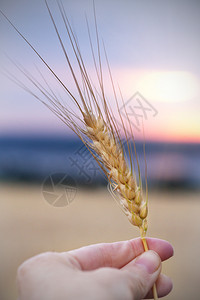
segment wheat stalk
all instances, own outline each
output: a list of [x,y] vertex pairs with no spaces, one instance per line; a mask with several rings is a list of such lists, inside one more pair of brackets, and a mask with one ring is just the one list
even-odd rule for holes
[[[16,76],[6,71],[7,76],[13,81],[27,91],[44,104],[51,110],[69,127],[76,133],[89,150],[105,174],[110,184],[110,189],[115,199],[119,198],[119,202],[123,210],[132,224],[139,227],[141,236],[145,251],[148,250],[146,239],[148,206],[147,199],[143,198],[141,178],[138,181],[134,161],[132,153],[135,153],[139,176],[140,171],[131,123],[126,113],[127,122],[130,128],[132,142],[129,141],[126,127],[119,109],[118,101],[106,53],[105,54],[115,99],[118,110],[118,115],[121,121],[128,149],[128,156],[130,163],[130,167],[127,159],[127,155],[121,137],[119,133],[119,129],[112,112],[109,107],[109,102],[106,98],[104,89],[98,33],[96,20],[95,9],[94,10],[98,55],[98,64],[95,57],[89,29],[88,30],[93,59],[99,84],[99,92],[94,86],[87,72],[81,53],[77,39],[72,29],[67,17],[62,3],[58,2],[59,7],[69,39],[77,61],[83,85],[81,86],[73,68],[51,12],[47,3],[45,0],[47,8],[63,51],[77,89],[79,96],[79,102],[77,99],[43,58],[32,45],[2,12],[1,12],[10,24],[31,48],[54,77],[58,83],[70,97],[80,113],[79,117],[70,107],[67,103],[63,104],[50,87],[44,78],[42,77],[47,87],[44,86],[26,70],[12,61],[20,72],[22,72],[40,93],[39,95],[35,93],[21,82]],[[157,294],[155,284],[153,288],[154,299],[157,299]],[[41,97],[44,96],[45,100]]]

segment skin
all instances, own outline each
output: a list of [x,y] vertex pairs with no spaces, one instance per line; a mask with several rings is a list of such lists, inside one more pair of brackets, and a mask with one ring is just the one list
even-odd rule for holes
[[147,241],[150,251],[143,253],[143,246],[140,238],[131,240],[108,244],[101,244],[93,245],[67,252],[60,253],[50,252],[40,254],[24,262],[18,269],[17,279],[19,294],[19,300],[56,300],[72,299],[79,300],[101,300],[137,300],[145,298],[152,298],[151,288],[156,281],[158,296],[161,297],[166,295],[172,290],[172,283],[170,279],[161,273],[161,262],[173,256],[173,247],[166,241],[147,237]]

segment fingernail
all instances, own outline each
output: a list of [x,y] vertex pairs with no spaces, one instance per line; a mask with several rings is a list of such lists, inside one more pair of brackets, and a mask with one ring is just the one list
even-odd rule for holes
[[141,266],[145,267],[146,271],[150,274],[154,273],[159,267],[161,262],[159,256],[153,251],[149,251],[145,252],[137,258],[136,257],[135,263],[138,265],[143,265]]

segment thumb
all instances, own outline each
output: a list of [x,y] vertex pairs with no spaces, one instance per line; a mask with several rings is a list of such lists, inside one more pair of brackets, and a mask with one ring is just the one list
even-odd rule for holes
[[161,260],[158,254],[151,250],[146,252],[145,252],[132,261],[123,268],[123,269],[128,271],[128,275],[129,279],[131,292],[132,294],[132,298],[135,300],[143,299],[151,289],[158,278],[159,275],[161,271]]

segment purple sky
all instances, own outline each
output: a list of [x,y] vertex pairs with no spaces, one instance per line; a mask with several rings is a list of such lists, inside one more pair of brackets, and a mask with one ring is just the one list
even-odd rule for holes
[[[199,58],[200,48],[200,1],[194,1],[108,1],[95,1],[100,38],[104,40],[114,78],[119,83],[125,99],[129,99],[135,92],[139,92],[159,111],[155,119],[149,118],[147,133],[153,138],[192,140],[200,140],[200,62]],[[73,85],[60,48],[44,2],[40,0],[32,1],[19,1],[2,0],[0,6],[4,12],[73,90]],[[27,132],[63,132],[67,130],[56,117],[31,96],[0,75],[1,82],[0,93],[1,110],[0,115],[0,134]],[[12,59],[21,63],[31,72],[35,74],[35,64],[43,70],[42,65],[35,56],[4,19],[0,16],[0,35],[3,42],[0,48],[0,63],[6,66],[11,72],[15,72],[12,66],[6,62],[2,52],[6,52]],[[88,39],[85,18],[86,12],[92,32],[94,34],[93,9],[92,1],[82,0],[64,0],[63,3],[80,43],[84,58],[92,75],[93,75],[93,68]],[[61,31],[64,35],[63,27],[56,3],[50,0],[49,4]],[[107,89],[108,97],[112,97],[109,85]]]

